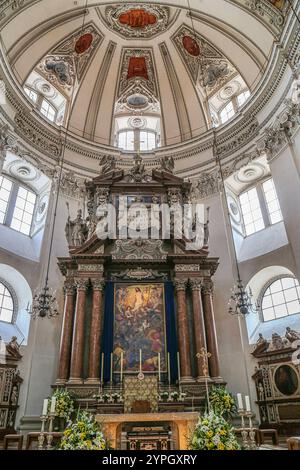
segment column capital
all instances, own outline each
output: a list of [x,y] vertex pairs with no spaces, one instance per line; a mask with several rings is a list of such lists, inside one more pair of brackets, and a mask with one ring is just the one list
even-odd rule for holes
[[191,278],[189,282],[191,287],[192,291],[201,291],[201,289],[203,284],[202,279],[196,278]]
[[79,278],[75,280],[75,284],[77,291],[86,291],[88,287],[89,281],[87,279],[81,278],[83,279]]
[[103,291],[105,287],[105,280],[101,279],[91,279],[91,283],[94,291]]
[[175,279],[174,282],[174,286],[177,292],[180,291],[185,291],[187,287],[188,281],[188,279]]
[[75,286],[76,288],[74,281],[70,280],[66,280],[65,284],[64,285],[64,291],[65,295],[70,295],[74,294],[75,290]]
[[208,294],[212,295],[214,290],[214,284],[211,279],[204,279],[203,283],[202,284],[202,290],[203,294]]

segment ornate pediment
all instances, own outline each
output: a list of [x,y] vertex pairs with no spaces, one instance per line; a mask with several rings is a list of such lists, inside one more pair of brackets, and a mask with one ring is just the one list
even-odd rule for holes
[[113,249],[111,253],[113,260],[166,260],[168,253],[164,247],[164,242],[161,240],[148,240],[139,239],[135,240],[119,240],[115,241]]

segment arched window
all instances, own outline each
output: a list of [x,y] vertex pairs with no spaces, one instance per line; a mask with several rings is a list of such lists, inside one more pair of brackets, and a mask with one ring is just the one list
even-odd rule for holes
[[14,311],[14,304],[13,297],[9,289],[4,283],[0,281],[0,321],[2,321],[8,323],[12,323],[13,319]]
[[261,306],[263,321],[269,321],[295,314],[300,313],[300,290],[299,281],[295,278],[291,276],[282,276],[269,281],[262,290],[261,297]]

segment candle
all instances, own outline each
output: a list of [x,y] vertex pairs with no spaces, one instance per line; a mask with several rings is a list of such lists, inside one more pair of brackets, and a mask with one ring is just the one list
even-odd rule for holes
[[158,356],[158,374],[159,382],[161,382],[161,356],[159,351]]
[[178,375],[178,380],[180,383],[181,378],[180,363],[180,356],[178,351],[177,354],[177,359]]
[[140,360],[139,358],[140,366],[140,373],[142,373],[142,349],[139,350],[139,354]]
[[113,379],[113,353],[111,353],[111,358],[110,373],[110,381],[112,385]]
[[239,410],[243,410],[244,409],[243,404],[242,396],[241,393],[238,393],[237,396],[238,404],[238,408]]
[[170,371],[171,373],[170,368],[170,353],[168,353],[168,382],[170,386],[171,382],[171,378]]
[[251,407],[250,400],[249,396],[245,396],[246,411],[249,412],[251,412]]
[[101,358],[101,377],[100,381],[101,385],[103,385],[104,369],[104,353],[102,353]]
[[48,399],[44,399],[43,405],[42,416],[46,416],[47,415],[48,405]]
[[120,367],[120,380],[122,384],[123,380],[123,350],[121,353],[121,357],[120,362],[121,360]]
[[56,403],[56,397],[53,396],[51,400],[50,413],[54,413],[53,414],[55,413]]

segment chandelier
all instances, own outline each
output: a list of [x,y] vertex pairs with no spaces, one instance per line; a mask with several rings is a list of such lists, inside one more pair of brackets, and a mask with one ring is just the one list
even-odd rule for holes
[[44,318],[51,318],[59,315],[57,307],[57,302],[54,291],[48,286],[48,282],[46,282],[44,287],[41,292],[34,295],[33,300],[31,307],[27,307],[27,311],[35,320],[37,317]]
[[236,285],[232,288],[232,294],[228,303],[228,313],[234,315],[240,315],[245,316],[251,313],[257,313],[259,308],[258,304],[254,304],[252,291],[250,287],[248,290],[245,288],[243,282],[238,275],[238,280]]

